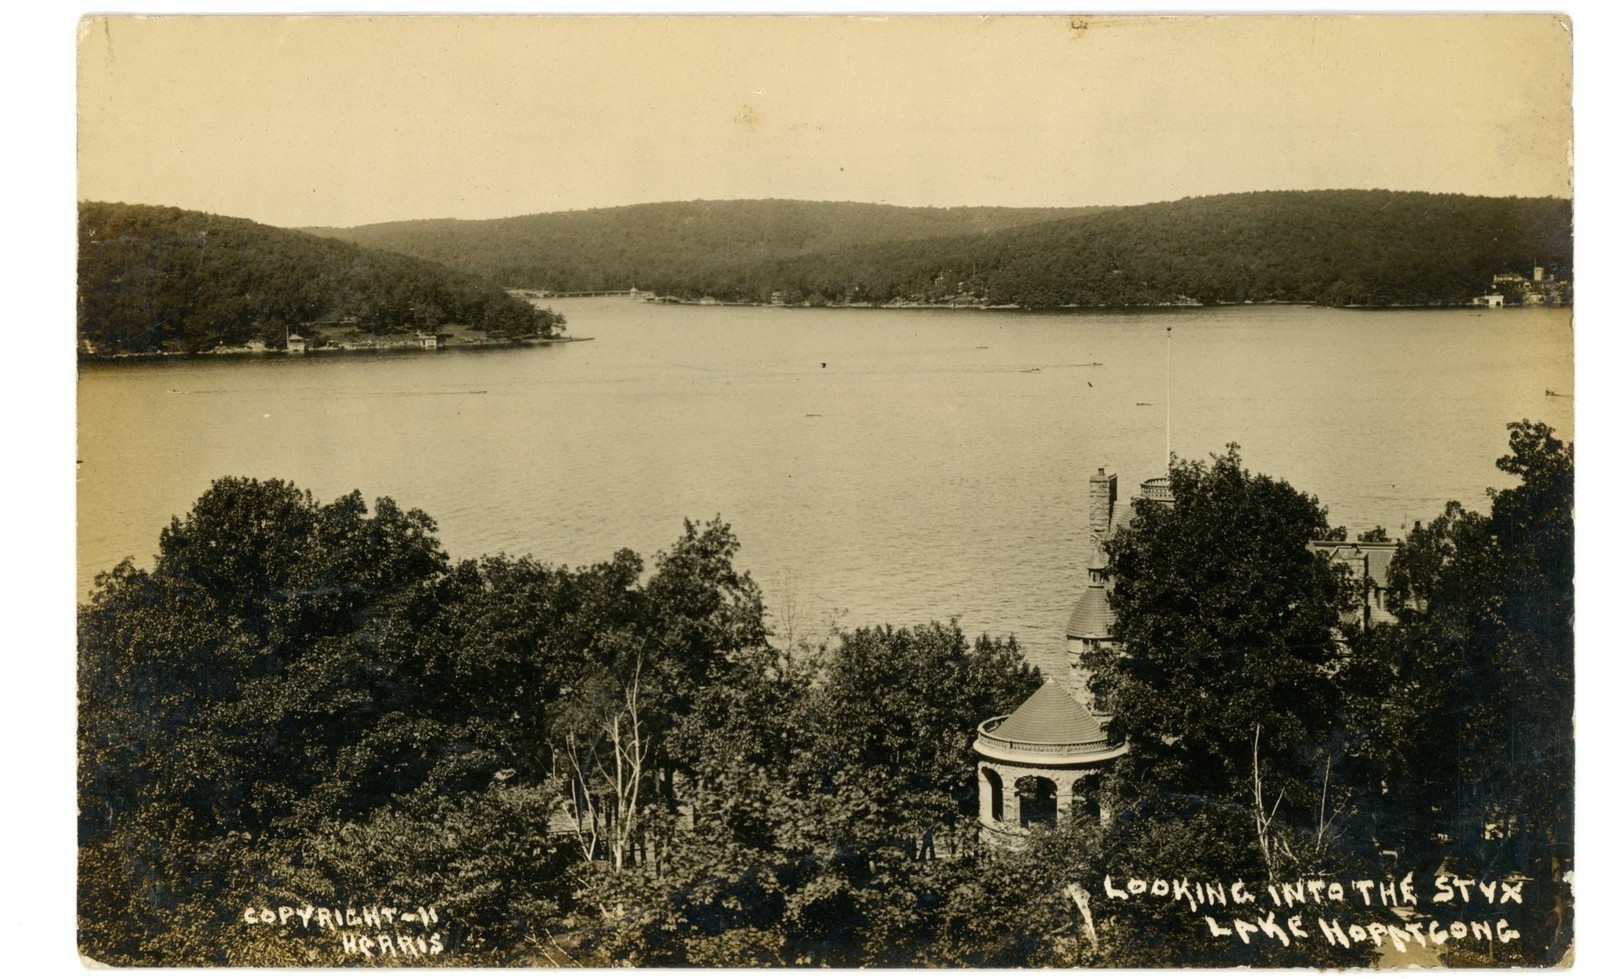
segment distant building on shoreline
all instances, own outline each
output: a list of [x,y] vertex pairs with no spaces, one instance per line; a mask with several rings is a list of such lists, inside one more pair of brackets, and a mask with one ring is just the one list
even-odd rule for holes
[[1531,278],[1519,272],[1504,272],[1493,275],[1490,292],[1473,298],[1471,305],[1495,308],[1510,305],[1535,306],[1570,306],[1572,299],[1571,281],[1552,277],[1544,266],[1535,265],[1532,270]]

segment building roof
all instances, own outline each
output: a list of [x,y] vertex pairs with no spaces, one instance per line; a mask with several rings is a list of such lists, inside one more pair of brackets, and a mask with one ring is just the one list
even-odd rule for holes
[[1080,744],[1102,746],[1106,736],[1102,724],[1068,693],[1064,686],[1048,676],[1040,688],[993,730],[985,733],[990,737],[1002,740],[1061,745]]
[[1364,570],[1366,576],[1372,580],[1373,587],[1385,589],[1389,587],[1389,567],[1398,545],[1398,541],[1370,542],[1344,541],[1313,541],[1311,545],[1315,550],[1328,554],[1331,560],[1342,562],[1359,571]]
[[1389,565],[1396,552],[1396,545],[1392,543],[1387,546],[1380,546],[1364,545],[1362,549],[1368,554],[1368,573],[1377,587],[1387,588],[1389,577]]
[[1067,637],[1075,639],[1110,639],[1113,616],[1109,606],[1107,591],[1103,584],[1090,584],[1078,600],[1070,616],[1067,628]]
[[1109,559],[1103,541],[1097,540],[1091,544],[1091,554],[1087,569],[1091,574],[1091,578],[1097,572],[1104,572],[1107,567]]

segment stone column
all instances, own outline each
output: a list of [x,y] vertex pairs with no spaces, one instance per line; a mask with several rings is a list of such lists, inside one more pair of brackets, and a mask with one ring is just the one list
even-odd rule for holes
[[1056,824],[1058,828],[1065,826],[1072,822],[1075,785],[1078,776],[1070,773],[1064,773],[1059,776],[1052,778],[1056,785]]

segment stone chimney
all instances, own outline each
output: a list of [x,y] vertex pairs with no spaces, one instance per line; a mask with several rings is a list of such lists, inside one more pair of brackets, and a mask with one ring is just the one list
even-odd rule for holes
[[1105,541],[1110,529],[1113,509],[1117,499],[1117,475],[1107,474],[1101,466],[1090,480],[1089,504],[1089,528],[1092,548]]

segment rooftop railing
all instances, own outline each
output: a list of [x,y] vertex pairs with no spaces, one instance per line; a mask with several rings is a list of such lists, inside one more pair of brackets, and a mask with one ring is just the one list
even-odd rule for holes
[[1165,502],[1172,502],[1174,498],[1168,477],[1157,477],[1141,482],[1141,496],[1146,499],[1150,499]]
[[1069,742],[1061,741],[1043,742],[1016,740],[996,737],[991,733],[1009,718],[1009,714],[990,718],[979,725],[978,741],[980,745],[1002,750],[1043,754],[1077,754],[1109,750],[1121,743],[1103,735],[1097,739]]

